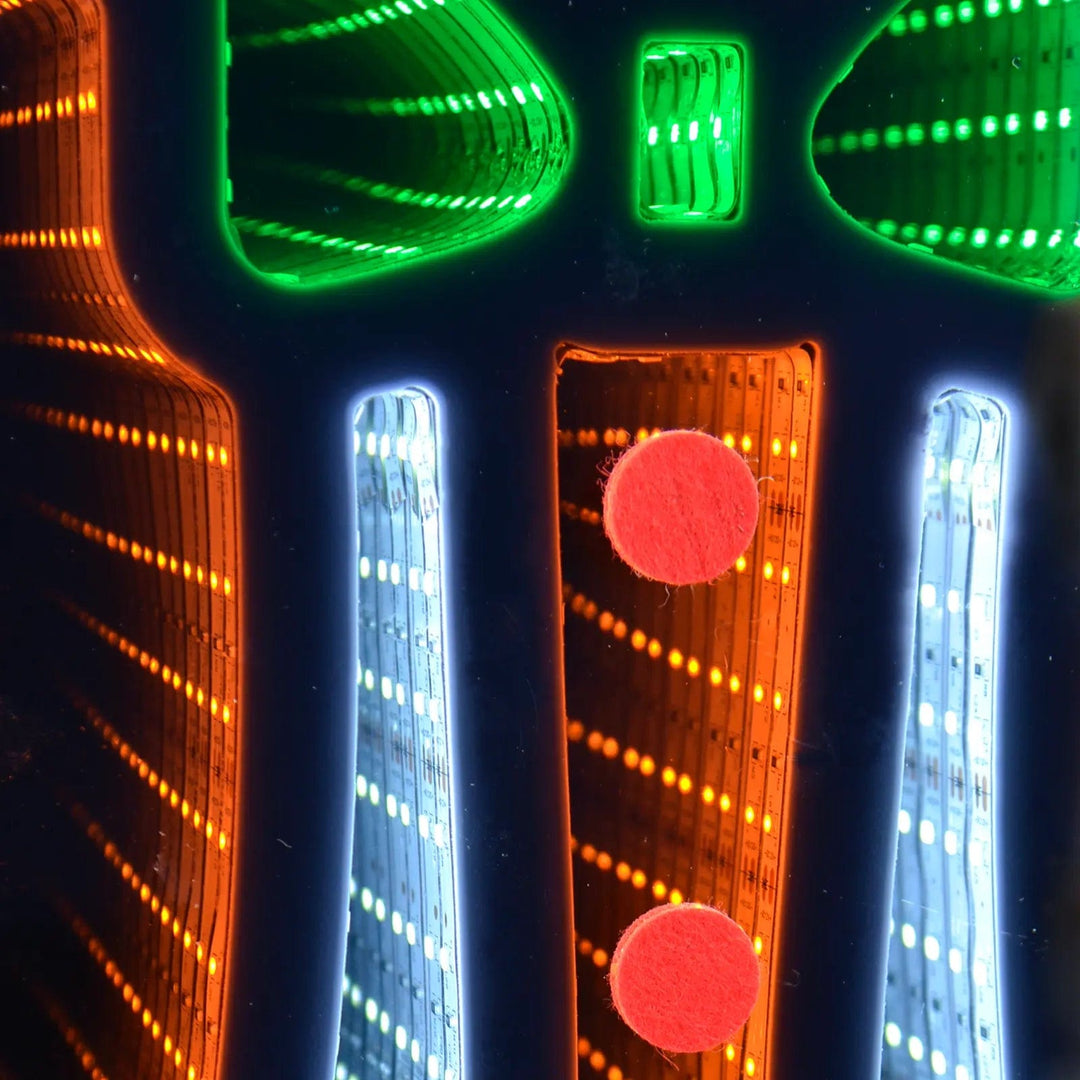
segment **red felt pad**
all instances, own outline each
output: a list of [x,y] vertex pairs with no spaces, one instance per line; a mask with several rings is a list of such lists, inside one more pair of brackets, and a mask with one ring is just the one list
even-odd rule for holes
[[760,981],[759,962],[752,943],[740,926],[720,910],[697,904],[666,905],[651,910],[637,919],[622,935],[611,960],[610,984],[616,1009],[630,1028],[652,1045],[672,1053],[696,1053],[714,1050],[727,1041],[747,1021],[758,996]]
[[749,545],[756,527],[759,495],[754,476],[741,456],[718,439],[701,431],[666,431],[636,444],[616,462],[604,491],[603,508],[605,529],[617,554],[640,575],[676,586],[709,582],[728,570]]

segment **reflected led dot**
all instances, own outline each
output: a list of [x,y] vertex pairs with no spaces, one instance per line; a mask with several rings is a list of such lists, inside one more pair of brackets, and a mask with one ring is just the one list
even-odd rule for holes
[[899,1026],[894,1022],[888,1022],[885,1027],[885,1041],[891,1047],[897,1047],[901,1044],[902,1036]]
[[951,830],[947,830],[943,837],[943,841],[946,852],[951,856],[958,854],[959,847],[957,834]]
[[962,955],[959,949],[954,947],[949,949],[949,968],[955,974],[959,974],[963,967]]

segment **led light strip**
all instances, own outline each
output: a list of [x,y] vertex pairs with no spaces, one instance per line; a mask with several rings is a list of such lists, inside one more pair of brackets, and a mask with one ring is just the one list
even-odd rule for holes
[[[602,431],[596,428],[558,429],[557,438],[559,448],[582,447],[597,447],[601,442],[610,447],[625,447],[631,442],[639,443],[663,433],[660,427],[649,428],[641,427],[633,435],[625,428],[614,428],[608,427]],[[739,439],[731,432],[725,432],[721,438],[726,447],[733,448],[738,444],[744,453],[750,453],[753,449],[753,437],[747,432]],[[774,438],[770,445],[770,452],[773,457],[779,457],[783,452],[783,442],[778,438]],[[798,442],[793,440],[788,443],[788,455],[794,460],[798,455]]]
[[[123,1000],[130,1008],[132,1012],[150,1032],[155,1041],[162,1036],[162,1025],[144,1004],[142,998],[136,993],[134,988],[83,919],[75,914],[70,920],[73,929],[106,976],[121,993]],[[164,1035],[164,1045],[166,1060],[171,1062],[176,1070],[187,1080],[200,1080],[198,1071],[193,1064],[189,1064],[185,1074],[183,1071],[185,1056],[181,1048],[171,1036]]]
[[[617,620],[609,611],[600,612],[598,606],[580,593],[575,593],[572,585],[564,582],[563,591],[564,599],[569,600],[569,609],[589,622],[594,621],[602,632],[610,632],[619,640],[625,640],[628,626],[622,619]],[[643,630],[635,629],[629,636],[630,646],[637,651],[644,651],[655,661],[665,656],[665,647],[658,639],[649,637]],[[677,647],[666,650],[667,663],[675,670],[685,670],[692,678],[702,674],[703,667],[696,657],[686,657]],[[708,679],[711,685],[720,686],[724,681],[724,675],[717,666],[709,668]],[[727,679],[727,686],[732,694],[738,694],[742,688],[742,679],[734,673]],[[757,682],[751,690],[755,702],[761,703],[768,694],[763,684]],[[778,689],[772,696],[773,708],[779,712],[785,703]],[[775,575],[775,568],[770,561],[763,568],[763,576],[770,581]],[[783,567],[779,576],[781,581],[786,584],[790,578],[789,568]],[[746,561],[740,556],[741,569],[745,569]]]
[[[449,973],[453,970],[453,959],[450,949],[444,945],[436,949],[434,939],[428,934],[421,940],[417,934],[415,925],[411,921],[407,921],[397,910],[391,910],[389,922],[395,935],[403,936],[410,946],[419,948],[428,960],[437,962],[444,972]],[[350,899],[359,896],[361,909],[372,914],[378,922],[387,922],[388,907],[384,899],[376,896],[369,887],[358,888],[356,881],[352,880],[350,886]]]
[[40,990],[35,989],[35,994],[43,1004],[50,1018],[62,1034],[67,1045],[72,1049],[84,1071],[93,1080],[108,1080],[108,1076],[98,1064],[96,1056],[83,1037],[81,1032],[72,1023],[69,1016],[51,998],[47,998]]
[[39,123],[72,118],[77,114],[96,113],[98,108],[97,96],[93,90],[79,92],[74,99],[69,95],[56,101],[48,100],[15,109],[0,112],[0,129],[29,125],[35,122]]
[[[175,939],[183,942],[184,950],[194,957],[196,962],[201,964],[206,954],[204,946],[189,929],[181,924],[179,918],[141,878],[112,841],[107,838],[100,824],[91,818],[88,811],[77,803],[72,809],[72,815],[104,857],[120,874],[123,880],[131,886],[132,890],[149,909],[153,915],[160,918],[161,927],[170,931]],[[207,966],[210,976],[215,976],[220,968],[220,960],[215,956],[210,954]],[[212,833],[208,822],[208,832]]]
[[[980,12],[990,19],[1005,14],[1016,14],[1023,11],[1026,3],[1028,7],[1046,8],[1069,3],[1071,0],[1038,0],[984,0],[981,6],[971,0],[963,0],[958,4],[939,4],[933,8],[932,26],[939,29],[947,29],[956,23],[965,24],[971,23]],[[901,11],[888,23],[887,32],[893,36],[901,36],[909,32],[916,34],[926,31],[931,25],[931,19],[923,9],[915,9],[909,12]]]
[[[392,794],[387,794],[383,800],[376,782],[369,782],[363,775],[357,774],[356,791],[358,799],[369,802],[373,807],[384,806],[387,816],[400,822],[405,828],[411,825],[411,812],[407,803],[401,802]],[[436,821],[432,826],[427,815],[421,813],[417,819],[417,831],[422,838],[429,841],[439,848],[447,849],[449,845],[449,828],[444,822]]]
[[419,245],[409,246],[361,241],[305,229],[275,221],[245,216],[230,217],[231,223],[240,231],[256,236],[350,252],[359,255],[409,255],[419,253],[422,249]]
[[[384,1035],[390,1036],[392,1027],[394,1042],[398,1049],[404,1051],[408,1050],[414,1063],[419,1063],[422,1056],[419,1042],[414,1038],[410,1041],[407,1030],[401,1025],[394,1025],[389,1015],[374,998],[364,996],[358,985],[346,975],[343,982],[343,997],[353,1008],[363,1012],[366,1019]],[[426,1064],[426,1074],[429,1080],[457,1080],[457,1072],[449,1066],[444,1070],[437,1056],[429,1055]],[[335,1071],[335,1080],[359,1080],[356,1074],[351,1072],[345,1064],[339,1062]]]
[[[585,736],[585,726],[581,721],[570,720],[567,727],[568,739],[572,742],[580,742],[584,740],[589,749],[611,760],[619,757],[620,748],[617,740],[595,729]],[[641,775],[648,777],[656,776],[656,763],[650,755],[640,755],[636,749],[629,747],[622,754],[622,762],[629,771],[640,771]],[[660,771],[659,778],[665,787],[677,789],[681,795],[688,796],[693,792],[694,782],[687,772],[679,774],[669,764]],[[722,813],[730,812],[732,804],[729,795],[723,791],[718,798],[714,787],[708,783],[701,787],[700,795],[702,803],[707,806],[717,805]],[[773,818],[768,813],[762,817],[762,830],[767,833],[771,832],[774,826]],[[752,824],[756,817],[753,807],[748,805],[743,812],[747,824]]]
[[907,727],[886,996],[884,1077],[926,1078],[950,1075],[959,1080],[1000,1080],[1004,1075],[997,961],[992,799],[995,653],[1000,545],[999,526],[1006,420],[1003,408],[988,398],[955,390],[935,401],[924,478],[922,533],[913,685]]
[[579,1057],[587,1062],[594,1071],[604,1076],[606,1080],[631,1080],[631,1077],[624,1073],[622,1069],[616,1065],[609,1065],[605,1054],[599,1048],[595,1048],[589,1039],[579,1036],[577,1049]]
[[[915,122],[905,125],[896,124],[881,128],[868,127],[860,132],[848,131],[838,136],[824,135],[814,140],[813,148],[814,154],[850,153],[861,151],[874,151],[883,146],[888,149],[894,149],[904,145],[919,146],[926,143],[928,130],[932,141],[939,145],[947,143],[952,136],[959,142],[970,140],[974,134],[987,138],[994,138],[1001,134],[1009,136],[1021,133],[1025,128],[1020,113],[1010,113],[1002,117],[991,114],[983,116],[976,126],[966,117],[952,121],[940,119],[929,124]],[[1054,110],[1039,109],[1032,113],[1031,126],[1038,133],[1070,128],[1074,123],[1073,108],[1065,106]]]
[[195,581],[199,586],[205,586],[212,592],[221,591],[226,598],[234,595],[231,579],[213,570],[208,572],[200,565],[178,557],[128,539],[47,503],[28,500],[41,516],[60,525],[72,532],[122,555],[130,554],[133,560],[149,566],[155,566],[159,571]]
[[[189,823],[196,833],[211,841],[215,840],[215,831],[207,813],[192,808],[190,801],[154,769],[133,749],[101,714],[80,695],[70,694],[73,705],[82,713],[106,743],[116,751],[121,759],[147,783],[150,789],[156,791],[160,798],[179,814],[182,820]],[[225,852],[230,841],[225,830],[217,830],[216,849],[221,852]]]
[[426,209],[501,210],[525,208],[533,199],[532,193],[500,196],[495,194],[466,196],[422,191],[329,169],[263,157],[250,157],[248,164],[301,179],[336,187],[377,200],[394,202],[400,205],[410,205]]
[[[204,460],[211,465],[229,468],[231,458],[225,446],[209,442],[201,446],[198,440],[179,435],[149,430],[144,434],[138,426],[93,418],[71,411],[34,404],[15,406],[16,411],[32,421],[111,442],[115,439],[120,445],[160,452],[166,454],[173,450],[180,459],[188,458],[193,461]],[[147,350],[141,358],[164,364],[159,355]]]
[[309,43],[356,32],[394,21],[400,16],[410,16],[420,12],[437,11],[445,5],[446,0],[396,0],[394,6],[382,5],[377,9],[372,7],[330,20],[317,21],[295,27],[237,36],[230,41],[235,48],[258,48]]
[[[946,231],[943,226],[935,224],[922,226],[912,223],[902,225],[891,219],[876,221],[860,219],[861,224],[890,239],[898,238],[912,244],[919,242],[931,247],[936,247],[944,240],[950,247],[958,247],[968,243],[974,248],[980,250],[989,246],[992,239],[994,248],[1002,249],[1011,245],[1018,231],[1008,228],[999,230],[995,236],[992,230],[981,226],[971,228],[955,227]],[[1032,249],[1039,241],[1039,231],[1034,229],[1019,230],[1019,246],[1025,249]],[[1063,228],[1051,230],[1046,239],[1046,247],[1053,250],[1066,240]],[[1080,230],[1071,240],[1074,247],[1080,247]]]
[[0,342],[27,347],[40,347],[76,351],[109,357],[115,356],[136,361],[143,360],[165,366],[166,360],[157,350],[141,346],[133,347],[129,345],[77,338],[18,331],[0,334]]
[[30,230],[11,231],[0,233],[0,247],[19,248],[99,248],[104,244],[102,229],[95,225],[87,226],[78,226]]
[[154,675],[160,671],[163,683],[171,686],[201,709],[205,709],[216,719],[219,715],[223,723],[228,724],[234,719],[229,704],[220,704],[217,696],[208,696],[203,689],[183,677],[180,673],[136,645],[69,600],[61,597],[57,601],[63,610],[129,658]]
[[[457,94],[429,95],[412,98],[396,97],[390,99],[368,98],[322,98],[302,99],[302,104],[313,109],[355,115],[396,116],[400,117],[450,115],[494,109],[498,107],[509,108],[512,100],[522,106],[530,102],[530,97],[522,87],[515,84],[509,86],[506,92],[497,87],[482,90],[474,88],[469,92],[461,92]],[[545,99],[542,90],[536,81],[530,81],[527,85],[535,102],[544,103]]]

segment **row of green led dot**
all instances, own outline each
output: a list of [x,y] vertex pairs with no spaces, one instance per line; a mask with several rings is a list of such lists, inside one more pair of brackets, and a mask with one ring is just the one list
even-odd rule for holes
[[280,223],[252,217],[233,217],[232,222],[239,230],[256,236],[267,237],[347,252],[352,252],[359,255],[412,255],[421,251],[420,246],[390,245],[356,241],[345,238],[321,234]]
[[[939,5],[933,9],[933,24],[940,28],[948,28],[956,22],[963,24],[972,22],[976,14],[976,5],[970,0],[963,0],[958,5],[944,4]],[[888,24],[888,32],[894,36],[901,36],[908,32],[921,33],[929,27],[931,20],[926,11],[916,9],[910,12],[900,12]],[[985,16],[992,18],[1005,13],[1018,13],[1024,10],[1026,0],[984,0],[983,9]],[[1041,8],[1051,7],[1053,0],[1035,0],[1035,6]],[[1061,3],[1069,3],[1073,0],[1057,0]]]
[[[390,99],[333,100],[327,103],[345,113],[363,113],[373,115],[395,115],[399,116],[460,114],[464,111],[476,113],[477,109],[492,110],[497,106],[510,107],[511,97],[520,105],[527,105],[530,97],[520,86],[512,85],[507,95],[502,89],[496,88],[490,91],[475,91],[475,97],[470,93],[424,96],[416,98],[397,97]],[[537,102],[544,103],[545,99],[540,86],[535,82],[531,82],[528,86]]]
[[378,9],[369,8],[351,15],[343,15],[335,19],[313,22],[303,26],[243,36],[236,41],[237,46],[263,47],[284,44],[296,44],[314,40],[321,40],[378,26],[401,17],[444,7],[447,0],[397,0],[394,5],[381,5]]
[[[965,141],[978,134],[990,139],[1001,133],[1012,135],[1019,133],[1024,125],[1019,113],[1011,113],[1003,117],[988,115],[983,117],[977,127],[966,117],[951,122],[943,119],[928,125],[916,122],[906,125],[891,125],[883,129],[869,128],[860,133],[848,131],[838,136],[824,136],[814,141],[814,153],[824,155],[836,152],[849,153],[859,150],[873,150],[882,145],[888,148],[895,148],[903,145],[918,146],[926,141],[928,129],[931,141],[941,144],[953,137],[959,141]],[[1037,110],[1032,116],[1031,126],[1039,133],[1052,129],[1051,114],[1048,110]],[[1071,108],[1063,107],[1057,110],[1056,125],[1060,130],[1072,127],[1073,119]]]
[[[885,219],[875,222],[867,221],[861,222],[886,238],[912,243],[922,242],[933,248],[943,241],[950,246],[958,247],[968,243],[976,249],[986,248],[993,241],[995,248],[1002,249],[1009,247],[1019,232],[1019,245],[1028,251],[1039,243],[1039,230],[1031,229],[1018,230],[1002,229],[994,237],[991,230],[981,227],[970,229],[956,227],[946,232],[942,225],[932,224],[921,227],[915,224],[901,225],[893,220]],[[1064,242],[1064,231],[1057,228],[1046,237],[1046,247],[1052,250]],[[1080,248],[1080,231],[1072,239],[1073,246]]]

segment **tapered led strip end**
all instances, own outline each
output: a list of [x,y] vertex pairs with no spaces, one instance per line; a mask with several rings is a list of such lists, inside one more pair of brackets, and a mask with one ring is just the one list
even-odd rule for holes
[[1080,6],[1056,0],[963,0],[931,4],[913,0],[882,24],[823,102],[814,122],[811,148],[814,168],[839,211],[877,236],[952,264],[993,275],[1008,282],[1071,295],[1080,291],[1080,69],[1072,53],[1080,27]]

